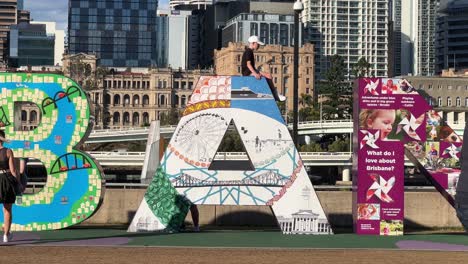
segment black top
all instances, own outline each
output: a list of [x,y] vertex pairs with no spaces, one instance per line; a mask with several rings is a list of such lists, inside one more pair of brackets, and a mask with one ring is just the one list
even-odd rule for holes
[[7,157],[7,151],[8,149],[4,147],[5,148],[0,149],[0,170],[8,170],[9,168],[9,159]]
[[245,76],[249,76],[252,74],[250,70],[247,66],[247,61],[250,61],[252,66],[254,69],[254,70],[258,72],[258,71],[255,66],[255,63],[254,54],[253,50],[248,47],[246,47],[242,57],[241,64],[242,75]]

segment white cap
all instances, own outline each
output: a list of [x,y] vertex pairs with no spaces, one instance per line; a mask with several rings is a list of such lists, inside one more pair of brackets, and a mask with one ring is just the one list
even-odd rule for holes
[[264,43],[260,41],[258,37],[254,35],[255,36],[251,36],[248,38],[248,42],[251,43],[258,43],[260,45],[265,45]]

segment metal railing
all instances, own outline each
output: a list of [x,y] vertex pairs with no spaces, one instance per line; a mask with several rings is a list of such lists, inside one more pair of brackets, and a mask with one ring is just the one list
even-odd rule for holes
[[[298,122],[298,130],[317,129],[324,129],[331,128],[335,129],[339,128],[346,129],[353,129],[353,120],[349,119],[344,120],[332,120],[312,121]],[[115,136],[138,135],[147,135],[149,131],[149,127],[145,127],[141,128],[131,128],[109,129],[98,129],[92,131],[89,137],[92,138],[97,138],[105,136]],[[169,134],[174,132],[177,126],[163,126],[159,128],[161,134]],[[457,130],[464,130],[465,122],[454,121],[448,124],[454,129]],[[288,128],[292,129],[292,123],[288,124]]]
[[[147,189],[149,185],[148,183],[105,183],[105,188],[118,189]],[[352,184],[348,185],[313,185],[314,189],[318,191],[352,191]],[[435,187],[431,186],[405,186],[404,189],[408,191],[436,191]],[[32,190],[33,194],[34,193],[40,190],[45,186],[46,182],[29,182],[27,185],[27,189]]]

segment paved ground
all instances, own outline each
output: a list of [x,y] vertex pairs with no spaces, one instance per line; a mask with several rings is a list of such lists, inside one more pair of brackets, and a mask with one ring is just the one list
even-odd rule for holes
[[13,242],[0,246],[0,263],[113,263],[250,263],[381,263],[465,263],[468,258],[468,236],[461,232],[423,234],[417,233],[396,237],[359,236],[352,234],[340,234],[325,236],[283,235],[276,231],[249,231],[245,230],[225,231],[215,230],[169,234],[161,233],[128,233],[123,229],[78,228],[57,231],[37,232],[15,232]]
[[386,263],[390,264],[409,263],[415,264],[422,263],[465,263],[468,258],[468,252],[448,252],[385,250],[351,250],[347,249],[335,250],[300,249],[296,250],[288,249],[214,249],[184,248],[126,247],[54,247],[27,247],[12,247],[0,249],[0,263],[45,263],[49,264],[76,263],[93,263],[108,264],[131,263],[158,263],[209,264],[252,263],[259,264],[266,263],[270,264],[281,263],[357,263],[361,264],[372,263]]

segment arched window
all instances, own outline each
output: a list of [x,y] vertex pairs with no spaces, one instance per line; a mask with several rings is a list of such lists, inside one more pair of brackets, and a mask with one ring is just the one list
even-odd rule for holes
[[143,98],[143,107],[145,105],[149,105],[149,96],[148,95],[144,95]]
[[120,124],[120,114],[119,112],[115,112],[113,116],[113,125],[117,125]]
[[135,112],[134,114],[133,112],[133,117],[132,122],[133,126],[138,126],[140,124],[140,120],[139,120],[140,118],[139,113]]
[[107,93],[104,97],[104,104],[110,104],[111,98],[112,97],[108,94]]
[[160,95],[158,105],[163,106],[165,105],[165,95]]
[[468,107],[468,97],[466,97],[465,100],[465,106]]
[[131,104],[130,103],[130,96],[127,94],[124,95],[124,101],[123,99],[124,106],[127,105]]
[[177,108],[179,105],[179,97],[180,96],[176,95],[174,97],[174,104]]
[[36,122],[37,120],[37,112],[34,110],[33,109],[30,113],[30,121],[32,122]]
[[181,98],[181,106],[185,106],[186,104],[186,95],[182,95]]
[[459,107],[461,106],[461,99],[462,98],[458,97],[456,99],[456,106]]
[[437,106],[440,106],[438,107],[442,106],[442,98],[440,97],[438,97]]
[[27,112],[24,110],[22,110],[21,113],[21,121],[27,121]]
[[142,116],[143,116],[143,124],[148,125],[149,125],[149,114],[146,112],[144,112]]
[[430,105],[432,105],[431,97],[425,97],[426,102]]
[[129,125],[130,123],[130,114],[128,112],[124,112],[123,115],[123,124],[125,125]]
[[451,97],[447,97],[447,105],[448,107],[452,106],[452,101]]
[[139,105],[139,101],[140,99],[138,95],[134,95],[133,98],[133,105]]
[[287,74],[288,72],[288,68],[286,65],[283,69],[283,74]]
[[118,95],[114,95],[114,105],[120,105],[121,104],[120,99],[120,95],[116,94]]

